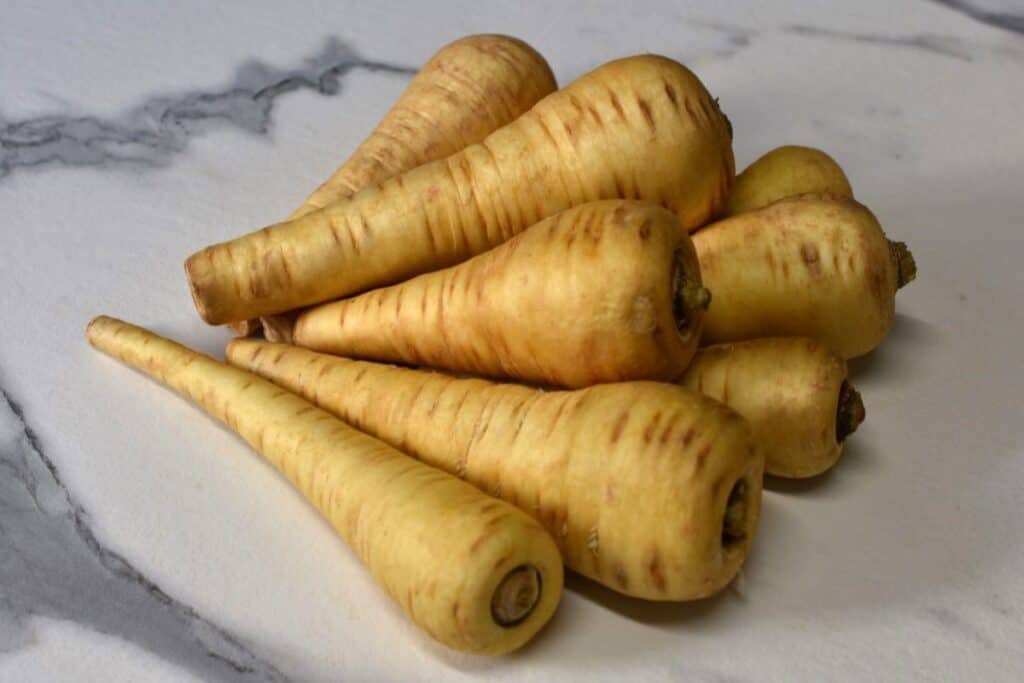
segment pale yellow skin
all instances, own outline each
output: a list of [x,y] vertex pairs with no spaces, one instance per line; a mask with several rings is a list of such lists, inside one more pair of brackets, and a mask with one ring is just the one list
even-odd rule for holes
[[[763,460],[746,421],[723,405],[674,385],[649,382],[606,384],[575,391],[543,391],[520,385],[494,383],[335,357],[290,346],[237,338],[227,346],[227,361],[252,371],[302,395],[355,426],[530,513],[554,535],[568,567],[623,594],[653,600],[689,600],[708,596],[728,585],[747,556],[759,518]],[[723,544],[723,521],[730,496],[739,481],[745,488],[735,536]]]
[[482,34],[464,37],[444,46],[423,66],[376,128],[335,173],[312,193],[289,218],[296,218],[348,197],[363,189],[428,162],[444,158],[484,139],[495,130],[513,121],[558,87],[553,74],[545,59],[524,41],[505,35]]
[[[98,317],[89,325],[86,336],[95,347],[142,371],[189,398],[240,435],[293,483],[329,522],[366,565],[380,585],[425,632],[450,647],[467,652],[495,655],[511,652],[526,643],[552,615],[560,599],[563,569],[557,546],[543,528],[516,508],[486,495],[462,481],[408,457],[388,445],[354,429],[323,410],[261,378],[219,362],[135,326],[107,317]],[[519,625],[500,626],[492,616],[491,598],[508,572],[522,565],[537,567],[541,577],[541,595],[532,612]]]
[[757,442],[765,453],[765,473],[788,478],[804,478],[824,473],[836,463],[842,453],[842,444],[837,441],[836,420],[840,390],[847,377],[847,363],[819,342],[809,338],[790,337],[753,340],[707,347],[698,352],[680,382],[685,387],[702,393],[731,407],[750,422]]
[[887,238],[872,213],[858,202],[806,195],[782,200],[769,206],[714,223],[693,236],[704,285],[713,292],[713,301],[705,316],[702,343],[707,344],[775,336],[807,336],[823,342],[843,358],[859,357],[878,346],[890,329],[894,315],[897,273]]
[[853,199],[853,192],[848,179],[839,164],[823,151],[809,147],[790,145],[776,148],[759,158],[737,176],[729,195],[724,214],[730,216],[764,207],[780,199],[801,194],[814,193],[828,194],[840,199]]
[[[484,34],[461,38],[443,47],[423,66],[376,128],[348,159],[291,214],[290,219],[299,217],[425,163],[446,157],[472,144],[478,143],[495,130],[513,121],[556,88],[555,79],[545,59],[524,41],[508,36]],[[261,329],[268,340],[290,342],[295,314],[287,313],[232,324],[232,329],[243,335],[253,334]]]
[[670,212],[658,206],[622,200],[607,200],[569,209],[539,223],[492,250],[450,268],[419,276],[400,284],[306,310],[294,326],[294,344],[346,356],[407,363],[495,377],[515,378],[556,386],[580,387],[602,382],[642,379],[674,380],[684,370],[698,345],[704,308],[691,305],[681,329],[674,317],[673,270],[679,266],[694,285],[700,286],[699,268],[690,238]]
[[696,229],[722,209],[734,173],[729,124],[699,80],[684,66],[661,56],[643,55],[608,63],[540,101],[526,114],[477,143],[441,161],[426,164],[316,212],[198,252],[185,262],[195,304],[204,321],[215,324],[279,312],[326,301],[449,266],[496,246],[548,216],[590,201],[614,198],[640,199],[664,205],[675,213],[685,229]]

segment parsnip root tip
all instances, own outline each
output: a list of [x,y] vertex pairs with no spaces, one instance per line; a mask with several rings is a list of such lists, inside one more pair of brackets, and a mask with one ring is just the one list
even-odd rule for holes
[[492,619],[502,627],[511,627],[526,620],[540,600],[542,589],[542,584],[539,571],[533,565],[522,565],[510,571],[502,580],[493,594],[491,605]]
[[896,267],[897,277],[897,288],[901,288],[916,279],[917,271],[916,262],[910,250],[905,242],[895,241],[889,240],[890,253]]
[[684,267],[681,257],[677,257],[673,275],[673,311],[677,327],[680,332],[687,330],[693,322],[693,313],[699,310],[706,311],[711,303],[712,293],[699,281],[691,278]]
[[836,420],[836,434],[837,442],[841,443],[856,430],[866,417],[866,411],[860,393],[845,380],[840,389]]

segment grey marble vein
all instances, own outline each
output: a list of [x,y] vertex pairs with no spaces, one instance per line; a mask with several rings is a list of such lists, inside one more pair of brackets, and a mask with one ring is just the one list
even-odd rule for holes
[[930,0],[935,3],[949,8],[982,23],[1015,33],[1024,35],[1024,11],[1012,12],[997,10],[989,10],[980,6],[978,2],[959,0]]
[[92,531],[88,514],[73,498],[17,402],[0,387],[0,652],[15,650],[34,642],[29,617],[39,616],[71,621],[93,630],[129,641],[209,681],[287,681],[285,675],[253,652],[245,643],[171,596],[137,570],[127,559],[105,546]]
[[365,58],[344,42],[330,37],[322,50],[297,67],[282,70],[254,60],[241,66],[230,83],[221,88],[151,96],[117,118],[53,115],[17,120],[6,120],[0,113],[0,180],[18,170],[46,166],[105,166],[136,165],[144,167],[162,166],[186,148],[190,138],[221,128],[236,127],[257,134],[265,134],[270,130],[274,105],[281,95],[303,88],[331,96],[340,90],[340,79],[349,72],[359,69],[403,75],[414,74],[413,67]]
[[995,647],[992,639],[983,633],[973,624],[969,622],[960,614],[946,607],[940,606],[925,608],[924,613],[926,618],[947,631],[954,634],[960,639],[967,638],[976,642],[987,648]]
[[802,36],[843,40],[861,44],[904,48],[924,51],[969,62],[974,61],[966,45],[957,38],[932,34],[921,34],[890,36],[878,34],[843,31],[801,24],[791,24],[781,28],[786,33]]
[[687,24],[698,29],[712,32],[721,36],[726,43],[722,46],[701,53],[694,61],[700,62],[709,59],[726,59],[734,56],[751,45],[754,38],[758,36],[759,32],[742,26],[715,21],[696,19],[690,19]]

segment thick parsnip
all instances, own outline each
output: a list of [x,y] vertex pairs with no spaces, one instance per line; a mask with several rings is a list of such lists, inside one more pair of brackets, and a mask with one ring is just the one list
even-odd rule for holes
[[865,411],[859,393],[847,382],[847,363],[819,342],[807,338],[792,337],[763,339],[706,347],[698,352],[681,380],[683,386],[702,393],[733,408],[750,422],[757,442],[765,453],[765,473],[788,478],[802,478],[818,475],[832,467],[840,456],[844,441],[864,419]]
[[353,357],[402,362],[496,377],[509,377],[558,386],[579,387],[601,382],[641,379],[675,380],[682,373],[698,345],[702,320],[710,295],[703,289],[692,242],[671,212],[655,205],[623,200],[607,200],[572,208],[543,221],[492,250],[452,267],[352,298],[308,309],[297,320],[293,340],[300,346]]
[[250,370],[296,392],[359,428],[433,465],[453,473],[530,513],[554,535],[568,567],[624,594],[654,600],[687,600],[708,596],[723,588],[735,576],[753,541],[759,516],[763,457],[752,438],[749,424],[732,410],[682,387],[652,382],[605,384],[575,391],[544,391],[513,384],[500,384],[335,357],[285,345],[240,339],[231,342],[226,353],[229,362]]
[[529,640],[552,615],[562,593],[562,566],[557,548],[548,533],[531,518],[506,503],[488,497],[466,483],[405,456],[393,448],[354,429],[315,406],[261,378],[219,362],[135,326],[107,317],[92,320],[86,332],[92,345],[142,371],[195,401],[200,407],[238,433],[294,484],[331,524],[367,566],[377,581],[415,623],[440,642],[459,650],[495,655],[515,650]]
[[729,124],[699,80],[686,67],[664,57],[643,55],[608,63],[540,101],[528,113],[475,144],[443,160],[424,165],[307,215],[201,251],[188,258],[186,267],[196,308],[206,322],[217,324],[315,304],[452,265],[503,242],[540,220],[573,206],[600,199],[631,198],[660,203],[676,213],[685,229],[695,229],[722,210],[734,173]]
[[823,342],[844,359],[862,355],[875,348],[888,333],[893,319],[896,289],[913,279],[917,268],[905,244],[888,240],[872,213],[858,202],[810,195],[779,200],[770,206],[712,224],[693,236],[704,284],[714,293],[714,303],[704,317],[703,342],[707,344],[775,336],[807,336]]
[[[369,136],[342,165],[293,212],[290,219],[297,218],[425,163],[443,158],[480,141],[495,130],[513,121],[557,87],[549,66],[542,56],[525,42],[509,36],[485,34],[467,36],[444,46],[421,68],[392,108]],[[249,335],[261,329],[268,340],[290,341],[294,314],[285,313],[231,325],[238,334]]]
[[815,148],[790,145],[776,148],[759,158],[738,175],[730,192],[726,206],[725,215],[730,216],[764,207],[780,199],[792,196],[811,193],[828,194],[840,199],[853,199],[853,191],[843,170],[835,160],[824,152]]

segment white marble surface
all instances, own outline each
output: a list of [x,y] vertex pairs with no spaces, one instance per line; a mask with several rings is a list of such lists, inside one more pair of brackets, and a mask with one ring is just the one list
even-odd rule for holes
[[[1024,669],[1024,430],[1022,426],[1024,249],[1024,7],[1019,0],[826,3],[613,2],[249,3],[13,1],[0,6],[0,607],[0,681],[567,680],[814,681],[827,680],[1020,680]],[[459,656],[432,644],[407,623],[315,513],[237,439],[169,393],[89,349],[81,337],[86,320],[100,311],[123,317],[217,353],[226,337],[194,316],[180,264],[193,249],[281,218],[349,152],[401,90],[410,72],[443,42],[481,30],[515,33],[540,48],[564,83],[601,61],[639,51],[660,52],[688,62],[717,94],[734,125],[740,165],[780,142],[822,146],[846,165],[858,196],[872,207],[891,234],[913,246],[922,276],[899,296],[899,319],[886,346],[854,366],[870,415],[833,474],[806,485],[772,485],[743,591],[691,606],[641,604],[573,579],[554,623],[527,650],[499,662]]]

